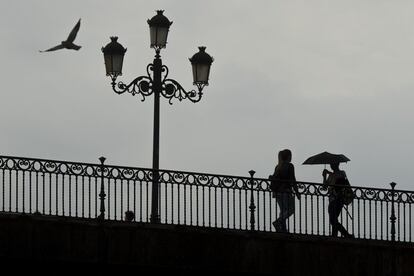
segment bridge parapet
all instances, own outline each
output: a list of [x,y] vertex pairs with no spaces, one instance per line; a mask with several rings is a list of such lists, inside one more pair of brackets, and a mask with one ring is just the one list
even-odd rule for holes
[[[126,211],[128,220],[145,223],[150,222],[150,215],[153,169],[107,165],[102,162],[97,164],[7,156],[0,156],[0,212],[23,214],[39,214],[51,216],[94,219],[99,218],[105,221],[124,221]],[[159,170],[159,207],[161,224],[170,225],[181,225],[238,230],[253,230],[263,232],[275,232],[272,223],[276,218],[280,210],[270,192],[270,180],[260,178],[237,176],[166,170]],[[414,229],[412,225],[414,214],[413,210],[414,192],[408,191],[396,190],[395,185],[390,189],[382,189],[366,187],[352,187],[354,200],[340,216],[340,220],[347,230],[359,239],[390,240],[413,243]],[[294,201],[295,213],[288,221],[287,227],[289,232],[304,235],[327,236],[331,235],[328,212],[329,193],[330,187],[316,183],[297,181],[300,198]]]

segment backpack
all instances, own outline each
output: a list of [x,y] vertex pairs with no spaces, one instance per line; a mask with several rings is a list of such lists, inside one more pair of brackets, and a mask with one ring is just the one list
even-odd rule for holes
[[335,187],[334,189],[336,192],[337,196],[341,198],[342,199],[344,204],[347,205],[351,204],[353,200],[355,197],[355,195],[347,178],[345,177],[340,177],[335,181],[335,185],[341,186],[345,186],[343,188],[341,187]]

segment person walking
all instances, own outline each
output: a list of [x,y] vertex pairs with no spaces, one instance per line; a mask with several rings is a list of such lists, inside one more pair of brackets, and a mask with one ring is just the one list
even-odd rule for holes
[[279,152],[278,157],[278,163],[275,168],[273,175],[269,176],[271,180],[271,184],[270,188],[272,192],[272,197],[275,198],[280,211],[278,217],[272,224],[276,229],[276,231],[284,233],[288,232],[287,226],[286,222],[290,216],[294,214],[295,210],[295,200],[293,194],[293,190],[295,193],[299,200],[300,197],[296,183],[295,173],[293,164],[291,163],[292,157],[292,153],[288,148]]
[[323,184],[328,185],[329,197],[328,211],[329,217],[329,221],[332,226],[332,236],[337,237],[339,231],[343,237],[351,238],[354,236],[349,233],[339,221],[338,218],[345,204],[344,201],[344,195],[343,188],[334,185],[342,185],[347,179],[345,171],[339,169],[339,163],[330,163],[331,171],[325,169],[322,173],[324,181]]

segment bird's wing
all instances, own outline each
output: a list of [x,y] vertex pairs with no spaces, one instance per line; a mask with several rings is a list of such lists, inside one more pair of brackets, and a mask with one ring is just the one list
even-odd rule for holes
[[61,44],[60,44],[56,46],[46,50],[42,51],[39,52],[48,52],[57,50],[62,49],[65,47]]
[[72,44],[72,45],[72,49],[77,50],[78,50],[82,47],[74,44]]
[[75,40],[78,30],[79,32],[80,27],[80,23],[81,19],[79,19],[79,20],[75,26],[70,33],[67,39],[67,42],[73,42]]

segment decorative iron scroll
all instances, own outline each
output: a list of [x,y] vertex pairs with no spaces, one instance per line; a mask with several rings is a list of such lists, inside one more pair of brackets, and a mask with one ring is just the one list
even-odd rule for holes
[[[151,75],[150,71],[153,71],[154,65],[149,63],[146,70],[147,72],[147,76],[140,76],[136,78],[128,84],[123,83],[122,81],[116,82],[116,76],[112,80],[112,87],[114,92],[118,94],[122,94],[127,92],[133,95],[133,96],[138,95],[143,96],[141,101],[145,101],[145,98],[152,95],[154,92],[154,82]],[[172,100],[176,98],[180,101],[187,99],[195,103],[200,101],[202,97],[202,86],[198,86],[198,92],[194,90],[186,91],[176,80],[172,79],[167,79],[169,71],[168,66],[162,65],[161,71],[163,75],[161,83],[161,95],[167,99],[168,99],[170,104],[172,104]]]

